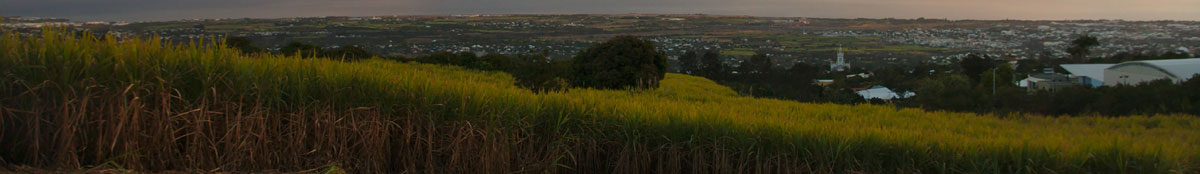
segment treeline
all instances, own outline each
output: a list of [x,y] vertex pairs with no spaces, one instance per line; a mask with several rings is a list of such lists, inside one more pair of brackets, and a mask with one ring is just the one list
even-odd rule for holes
[[[516,85],[539,92],[566,90],[572,87],[607,89],[644,88],[656,88],[665,75],[668,64],[664,53],[658,51],[652,41],[643,40],[633,36],[617,36],[605,42],[581,51],[569,61],[560,61],[549,58],[545,52],[538,54],[519,54],[515,55],[489,54],[480,56],[472,52],[441,52],[413,58],[395,57],[389,58],[401,61],[414,61],[422,63],[460,66],[468,69],[506,72],[516,79]],[[346,61],[353,61],[380,56],[355,46],[343,46],[328,51],[314,44],[293,42],[281,48],[278,54],[306,57],[324,57]],[[246,54],[255,54],[270,53],[265,50],[254,46],[249,39],[238,37],[226,38],[225,45],[240,50]]]
[[478,57],[476,53],[470,52],[455,53],[449,52],[440,52],[429,55],[413,58],[416,62],[433,64],[452,65],[460,66],[469,69],[489,71],[499,71],[508,73],[517,81],[516,85],[539,92],[565,90],[571,86],[567,79],[571,79],[568,75],[570,62],[564,61],[553,60],[543,54],[523,54],[510,56],[499,54],[489,54]]
[[[324,57],[347,61],[353,61],[371,58],[372,57],[380,57],[380,55],[375,54],[355,45],[343,45],[333,49],[326,49],[315,44],[293,41],[280,48],[278,54],[290,56],[297,55],[303,57]],[[267,50],[260,47],[254,46],[250,39],[243,37],[229,37],[224,40],[224,44],[228,47],[234,48],[239,50],[246,54],[257,54],[272,53]]]
[[797,63],[786,69],[776,67],[774,61],[766,55],[758,54],[738,63],[734,66],[727,65],[718,51],[709,50],[700,55],[697,51],[690,51],[685,53],[678,58],[679,72],[708,78],[733,89],[744,95],[759,97],[784,99],[808,102],[854,103],[864,101],[851,91],[834,88],[827,88],[814,84],[815,79],[828,75],[823,68],[811,64]]
[[481,57],[471,52],[456,53],[442,52],[426,56],[418,57],[412,60],[423,63],[461,66],[469,69],[506,72],[515,78],[518,86],[530,89],[536,92],[556,91],[567,90],[573,87],[608,89],[645,89],[658,87],[659,81],[663,79],[668,65],[664,53],[658,51],[652,42],[631,36],[617,36],[603,43],[598,44],[581,51],[569,61],[550,59],[545,53],[537,54],[522,54],[514,55],[490,54]]
[[[1166,79],[1135,85],[1103,86],[1095,88],[1081,85],[1052,90],[1040,90],[1030,91],[1013,83],[1018,80],[1023,79],[1025,75],[1014,71],[1007,63],[999,62],[985,56],[971,55],[960,62],[961,73],[946,74],[922,79],[916,91],[918,95],[913,100],[898,102],[898,105],[936,110],[948,110],[953,111],[1007,113],[1015,112],[1048,115],[1103,115],[1107,116],[1146,115],[1181,113],[1200,115],[1200,77],[1194,77],[1187,81],[1176,83]],[[1113,57],[1088,60],[1084,63],[1116,63],[1122,61],[1183,58],[1191,55],[1176,53],[1168,53],[1160,56],[1121,54]],[[1042,67],[1057,66],[1053,64],[1047,65],[1032,64],[1028,66]],[[1074,62],[1055,62],[1059,63],[1076,63]]]
[[[846,77],[849,73],[829,73],[822,67],[798,62],[788,69],[778,68],[768,56],[758,54],[729,67],[715,50],[702,53],[688,52],[679,57],[679,72],[706,77],[731,88],[745,95],[810,102],[893,104],[900,107],[906,107],[964,112],[991,113],[1030,113],[1053,116],[1060,115],[1094,115],[1115,116],[1184,113],[1200,116],[1200,77],[1180,83],[1163,80],[1138,85],[1106,86],[1094,88],[1083,85],[1052,90],[1030,90],[1017,86],[1016,82],[1031,74],[1041,73],[1043,68],[1058,68],[1058,64],[1081,63],[1116,63],[1128,61],[1188,58],[1189,54],[1172,52],[1159,55],[1121,53],[1110,57],[1083,59],[1065,58],[1021,61],[1018,68],[1014,68],[1006,62],[979,54],[970,54],[952,67],[929,65],[910,67],[892,67],[869,70],[855,69],[872,77]],[[912,98],[890,100],[866,100],[849,89],[870,87],[874,85],[884,85],[896,92],[913,91],[918,95]],[[836,82],[825,86],[815,85],[812,80],[829,76]],[[1059,68],[1058,72],[1066,72]]]
[[567,76],[569,62],[552,60],[543,54],[524,54],[516,55],[488,54],[481,57],[472,52],[455,53],[451,52],[442,52],[411,58],[401,56],[387,57],[372,53],[356,46],[347,45],[334,49],[327,50],[315,44],[299,42],[291,42],[283,47],[277,52],[271,52],[267,50],[253,45],[250,39],[243,37],[230,37],[225,40],[225,46],[240,50],[245,54],[280,54],[289,56],[312,57],[322,57],[347,61],[354,61],[376,57],[384,58],[399,61],[413,61],[431,64],[454,65],[469,69],[488,71],[498,71],[508,73],[517,81],[515,85],[541,92],[559,90],[564,90],[570,87]]
[[[1039,73],[1044,68],[1055,68],[1063,72],[1057,65],[1068,63],[1117,63],[1127,61],[1180,58],[1192,57],[1184,53],[1168,53],[1160,55],[1129,54],[1125,53],[1103,58],[1085,58],[1087,45],[1096,45],[1089,41],[1084,41],[1072,51],[1072,58],[1022,60],[1016,69],[1004,62],[983,55],[972,54],[961,60],[956,67],[927,66],[882,68],[869,71],[870,77],[848,77],[842,73],[825,71],[825,67],[798,62],[787,68],[779,68],[767,55],[757,54],[737,63],[729,63],[715,50],[685,52],[678,60],[678,72],[708,78],[737,91],[743,95],[809,102],[894,104],[898,106],[951,111],[987,113],[1033,113],[1047,115],[1148,115],[1174,113],[1200,114],[1200,80],[1196,78],[1178,84],[1163,80],[1140,85],[1091,88],[1084,86],[1064,88],[1053,91],[1029,91],[1013,83],[1029,74]],[[573,87],[612,89],[657,87],[667,68],[665,54],[656,50],[652,42],[629,36],[620,36],[583,50],[570,60],[554,60],[544,54],[520,54],[514,55],[441,52],[413,58],[390,57],[394,60],[459,66],[469,69],[506,72],[515,78],[517,86],[540,92],[566,90]],[[293,42],[280,49],[279,54],[309,57],[326,57],[350,61],[378,56],[353,45],[327,50],[312,44]],[[896,91],[916,91],[916,98],[888,100],[865,100],[850,89],[868,87],[875,85],[884,85]],[[225,43],[248,54],[269,53],[264,49],[253,47],[245,38],[231,38]],[[826,86],[818,86],[813,80],[830,76],[835,82]],[[867,70],[857,69],[851,72]]]
[[[392,60],[459,66],[469,69],[488,71],[498,71],[508,73],[517,81],[516,85],[539,92],[563,90],[576,87],[611,89],[634,88],[654,88],[664,76],[668,65],[664,53],[657,51],[653,43],[630,36],[619,36],[581,51],[569,60],[555,60],[548,57],[546,53],[509,55],[497,54],[478,55],[472,52],[441,52],[411,58],[403,57],[384,57]],[[819,86],[813,83],[816,78],[827,75],[822,67],[798,62],[790,68],[777,68],[769,57],[759,54],[734,66],[727,65],[718,51],[710,50],[701,54],[697,51],[688,52],[678,60],[680,73],[705,77],[740,92],[744,95],[810,102],[856,103],[865,101],[851,91]],[[367,51],[357,46],[347,45],[332,49],[326,49],[311,43],[292,42],[274,52],[254,46],[249,39],[242,37],[229,37],[224,42],[229,47],[238,49],[247,54],[277,54],[306,57],[324,57],[346,61],[352,61],[381,56]]]

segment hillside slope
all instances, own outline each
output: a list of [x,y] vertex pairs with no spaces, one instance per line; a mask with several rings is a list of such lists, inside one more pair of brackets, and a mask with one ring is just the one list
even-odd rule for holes
[[866,172],[943,173],[975,172],[1026,173],[1195,173],[1200,167],[1200,119],[1187,115],[1135,116],[1118,118],[1080,117],[999,116],[925,111],[884,106],[817,104],[743,97],[704,78],[669,73],[659,89],[644,91],[573,89],[569,91],[538,94],[513,86],[513,79],[505,74],[465,70],[460,68],[379,60],[349,62],[268,55],[242,56],[238,51],[207,44],[167,45],[155,38],[118,41],[113,38],[80,37],[49,30],[43,36],[0,35],[0,160],[0,164],[64,170],[106,168],[145,171],[292,171],[347,170],[357,172],[489,173],[505,172],[650,173],[816,172],[821,173]]

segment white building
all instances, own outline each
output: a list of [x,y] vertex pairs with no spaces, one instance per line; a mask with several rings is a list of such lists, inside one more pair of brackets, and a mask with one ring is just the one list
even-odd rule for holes
[[1045,73],[1041,74],[1034,74],[1030,75],[1026,78],[1018,82],[1018,86],[1025,88],[1030,91],[1042,90],[1049,91],[1054,91],[1058,89],[1075,85],[1069,77],[1061,74],[1053,73]]
[[1164,79],[1169,79],[1175,82],[1185,81],[1200,73],[1200,58],[1191,58],[1187,59],[1154,60],[1125,62],[1111,66],[1105,69],[1103,75],[1104,79],[1103,82],[1105,86],[1128,85],[1134,85],[1155,80]]
[[1105,77],[1104,76],[1104,71],[1115,64],[1063,64],[1059,66],[1068,71],[1070,79],[1074,81],[1074,83],[1086,85],[1092,87],[1098,87],[1104,85],[1103,81]]
[[897,93],[893,91],[886,87],[877,85],[867,89],[860,90],[854,91],[859,95],[865,99],[869,100],[872,99],[890,100],[895,99],[900,99],[912,97],[916,95],[914,92],[907,92]]
[[850,64],[845,62],[844,57],[844,55],[841,47],[839,47],[837,55],[837,58],[836,63],[830,65],[830,71],[839,71],[837,72],[845,71],[850,69]]

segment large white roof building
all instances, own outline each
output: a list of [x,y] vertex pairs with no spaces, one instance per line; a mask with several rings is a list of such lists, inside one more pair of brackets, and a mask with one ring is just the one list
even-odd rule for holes
[[1185,81],[1200,73],[1200,58],[1190,58],[1188,59],[1153,60],[1143,61],[1135,61],[1125,62],[1108,67],[1104,71],[1104,78],[1103,82],[1105,86],[1128,85],[1135,85],[1146,82],[1162,79],[1169,79],[1175,82]]
[[859,95],[865,99],[869,100],[872,99],[880,99],[885,100],[900,99],[912,97],[916,95],[914,92],[907,92],[909,91],[899,93],[895,92],[890,89],[886,87],[876,85],[868,89],[854,91]]
[[1093,87],[1098,87],[1103,85],[1104,75],[1104,71],[1115,64],[1063,64],[1059,66],[1068,72],[1076,83],[1084,84]]

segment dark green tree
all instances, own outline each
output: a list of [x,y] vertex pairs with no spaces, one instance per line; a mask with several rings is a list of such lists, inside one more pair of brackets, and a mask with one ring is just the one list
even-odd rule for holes
[[1184,98],[1190,102],[1179,103],[1184,108],[1182,112],[1189,113],[1193,115],[1200,115],[1200,91],[1193,89],[1200,89],[1200,74],[1194,74],[1189,80],[1182,83],[1180,88],[1185,89]]
[[973,84],[980,82],[980,74],[995,67],[995,63],[986,55],[974,54],[967,54],[969,55],[961,60],[960,65],[963,70],[963,74],[968,76],[972,83]]
[[979,86],[983,88],[991,88],[994,80],[996,86],[1000,86],[1004,87],[1015,86],[1014,82],[1018,80],[1013,70],[1009,64],[999,64],[994,66],[990,69],[984,71],[979,74],[980,78]]
[[323,55],[324,51],[322,48],[314,44],[298,42],[293,41],[281,48],[280,51],[283,54],[289,56],[298,56],[306,58],[310,58]]
[[492,70],[510,72],[518,69],[522,66],[520,62],[511,57],[500,54],[493,54],[495,53],[485,55],[479,58],[479,63],[475,63],[474,65],[467,67],[471,67],[475,69],[488,70]]
[[343,60],[350,61],[354,61],[366,59],[376,56],[375,54],[369,52],[364,49],[357,46],[350,45],[346,45],[333,50],[325,51],[323,54],[327,57],[333,59]]
[[553,60],[543,54],[531,55],[524,55],[518,55],[512,59],[518,63],[520,68],[513,69],[508,71],[511,75],[515,77],[517,81],[517,85],[537,92],[558,91],[569,89],[570,85],[561,75],[567,71],[566,62],[558,61]]
[[998,64],[997,66],[980,74],[981,78],[977,86],[984,94],[990,102],[990,112],[1008,112],[1018,110],[1024,103],[1025,90],[1019,87],[1014,83],[1018,80],[1012,67],[1008,64]]
[[698,56],[694,51],[688,51],[682,55],[678,58],[679,64],[679,72],[685,74],[693,74],[699,70],[699,64],[700,64]]
[[[795,77],[801,79],[810,79],[808,80],[814,79],[821,75],[821,69],[814,65],[809,64],[805,63],[795,63],[792,67],[787,70],[788,76]],[[810,82],[804,82],[807,83],[812,83]]]
[[454,65],[469,69],[489,71],[501,71],[509,74],[516,80],[515,84],[519,86],[539,92],[567,90],[570,86],[565,75],[569,69],[569,62],[561,61],[554,61],[543,54],[528,55],[524,54],[512,56],[497,54],[489,54],[478,58],[474,53],[468,52],[459,53],[445,52],[439,52],[429,55],[415,58],[416,62],[432,64],[449,65]]
[[1076,61],[1083,61],[1090,53],[1091,47],[1097,46],[1100,44],[1097,38],[1089,35],[1082,35],[1077,38],[1071,42],[1071,47],[1066,50]]
[[779,75],[779,79],[774,80],[775,82],[785,84],[785,87],[778,89],[784,92],[777,92],[785,94],[784,98],[787,98],[800,101],[819,101],[823,92],[823,88],[814,84],[814,80],[822,75],[822,69],[810,64],[802,63],[795,63],[791,68]]
[[451,65],[462,66],[470,68],[479,68],[477,67],[470,67],[471,64],[475,63],[479,58],[473,52],[469,52],[455,53],[446,51],[442,51],[426,56],[416,58],[416,61],[421,63],[438,64],[444,64]]
[[701,59],[700,70],[699,74],[710,79],[717,80],[722,79],[727,72],[727,68],[720,56],[720,52],[715,50],[708,50]]
[[245,54],[251,54],[265,52],[266,50],[259,47],[253,45],[252,41],[248,38],[244,37],[227,37],[224,44],[226,45],[226,47],[237,49],[241,51]]
[[770,58],[763,54],[756,54],[745,61],[741,62],[738,68],[739,72],[743,75],[752,76],[764,76],[773,72],[772,68],[773,64]]
[[664,54],[657,51],[653,42],[632,36],[617,36],[605,42],[591,47],[579,53],[574,57],[571,67],[574,77],[574,83],[578,86],[605,89],[619,89],[628,87],[645,88],[658,88],[659,81],[664,78],[668,66]]
[[981,109],[982,99],[980,91],[976,90],[967,77],[955,74],[926,79],[921,82],[921,86],[917,87],[916,91],[917,95],[915,101],[921,106],[927,109],[947,110],[958,111],[977,111]]

